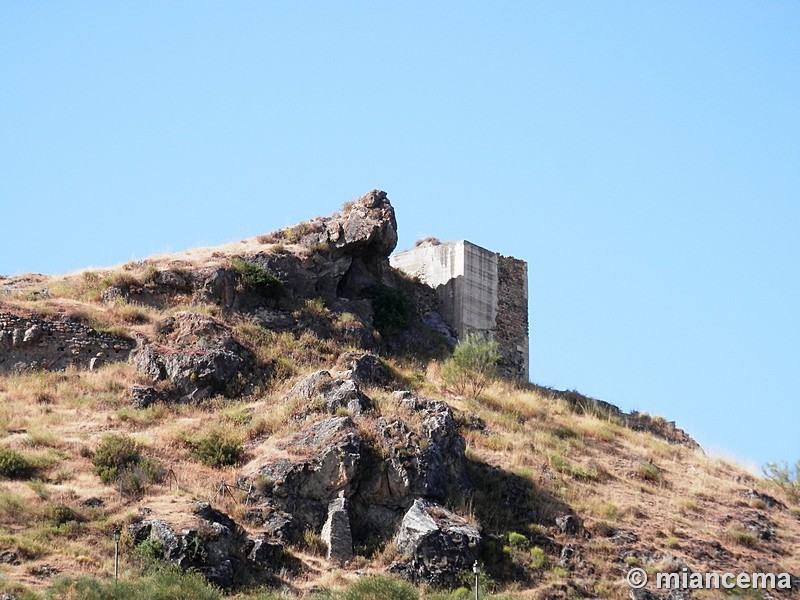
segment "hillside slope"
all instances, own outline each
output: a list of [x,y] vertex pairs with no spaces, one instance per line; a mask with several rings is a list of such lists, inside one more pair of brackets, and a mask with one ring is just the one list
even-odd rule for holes
[[[57,277],[29,275],[0,279],[0,518],[0,590],[11,598],[218,597],[218,590],[239,597],[268,598],[272,592],[323,598],[366,582],[392,587],[401,585],[369,577],[385,574],[408,581],[428,597],[464,597],[477,560],[485,592],[513,597],[562,598],[687,597],[683,591],[632,591],[624,577],[633,567],[656,572],[800,572],[800,511],[780,490],[728,463],[707,457],[685,433],[662,418],[620,412],[615,406],[577,394],[496,380],[476,398],[455,396],[443,381],[442,365],[451,351],[444,321],[430,322],[436,299],[431,289],[392,270],[387,261],[397,242],[395,215],[385,193],[376,190],[344,206],[339,213],[238,243]],[[112,586],[115,531],[121,532],[121,584]],[[694,590],[694,597],[717,597],[729,592]]]

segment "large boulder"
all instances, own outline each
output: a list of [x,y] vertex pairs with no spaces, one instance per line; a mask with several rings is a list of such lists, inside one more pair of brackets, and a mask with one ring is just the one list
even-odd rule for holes
[[344,498],[337,498],[328,505],[328,517],[322,529],[321,537],[327,548],[327,559],[340,564],[353,560],[353,544],[348,509],[348,501]]
[[437,587],[454,587],[459,583],[458,578],[463,572],[468,570],[478,557],[481,536],[478,530],[464,519],[432,501],[417,499],[404,516],[395,539],[399,551],[404,554],[405,560],[397,562],[390,567],[390,571],[400,574],[415,584],[423,583]]
[[387,387],[393,382],[393,378],[392,374],[386,365],[381,361],[379,357],[369,353],[348,351],[344,353],[338,358],[336,366],[348,377],[362,385],[378,387]]
[[288,253],[265,253],[247,258],[279,275],[293,295],[334,299],[338,297],[357,299],[362,289],[381,281],[389,271],[388,257],[397,245],[397,224],[394,210],[384,191],[373,190],[353,201],[346,203],[341,213],[304,222],[290,228],[272,232],[265,237],[276,242],[299,244],[312,250],[303,257]]
[[198,400],[217,394],[232,396],[243,391],[252,372],[252,367],[255,362],[251,352],[237,341],[225,325],[211,317],[194,313],[183,313],[168,318],[158,325],[162,338],[161,343],[157,344],[142,342],[141,346],[134,354],[133,362],[139,371],[150,377],[153,382],[169,381],[176,392],[186,400]]
[[305,403],[307,412],[311,412],[321,409],[330,414],[336,414],[340,409],[344,409],[352,416],[359,416],[373,408],[372,402],[361,390],[359,385],[351,379],[333,379],[329,372],[324,370],[312,373],[301,380],[291,389],[285,397],[285,401],[301,401]]
[[269,482],[255,497],[256,503],[268,504],[292,515],[292,527],[299,532],[309,527],[319,531],[327,517],[329,503],[335,498],[352,496],[361,472],[362,452],[362,440],[350,418],[345,416],[326,418],[290,436],[277,445],[292,457],[265,460],[257,458],[243,469],[244,480]]

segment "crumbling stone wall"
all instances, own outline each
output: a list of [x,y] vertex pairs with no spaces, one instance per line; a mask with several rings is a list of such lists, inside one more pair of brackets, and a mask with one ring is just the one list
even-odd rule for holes
[[527,264],[523,261],[515,258],[498,255],[497,314],[494,331],[495,337],[499,344],[502,357],[501,366],[505,374],[513,378],[528,381],[529,377],[529,337]]
[[72,366],[79,368],[93,368],[104,362],[126,361],[136,343],[131,339],[97,331],[73,319],[66,317],[51,320],[38,317],[24,317],[5,312],[0,314],[0,373],[18,372],[32,369],[49,370],[62,370]]

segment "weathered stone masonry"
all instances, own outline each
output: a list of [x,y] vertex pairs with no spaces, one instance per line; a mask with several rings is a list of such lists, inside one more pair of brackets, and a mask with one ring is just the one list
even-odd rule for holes
[[462,340],[470,331],[486,334],[499,341],[501,355],[500,368],[506,376],[525,381],[529,379],[527,264],[523,261],[495,253],[467,241],[442,243],[424,243],[411,250],[394,255],[390,260],[392,266],[420,280],[435,289],[441,314]]
[[126,361],[136,344],[131,339],[99,332],[73,319],[65,317],[58,319],[48,320],[36,317],[23,317],[8,313],[0,313],[0,373],[18,372],[32,369],[53,370],[62,370],[72,366],[80,368],[92,368],[104,362]]

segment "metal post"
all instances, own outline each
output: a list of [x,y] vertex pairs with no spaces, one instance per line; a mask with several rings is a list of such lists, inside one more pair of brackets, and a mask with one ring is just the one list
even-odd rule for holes
[[113,537],[115,545],[114,566],[114,574],[115,584],[118,579],[119,567],[119,544],[121,533],[119,530],[114,530]]
[[480,570],[477,559],[473,566],[473,571],[475,575],[475,600],[479,600],[479,576]]

